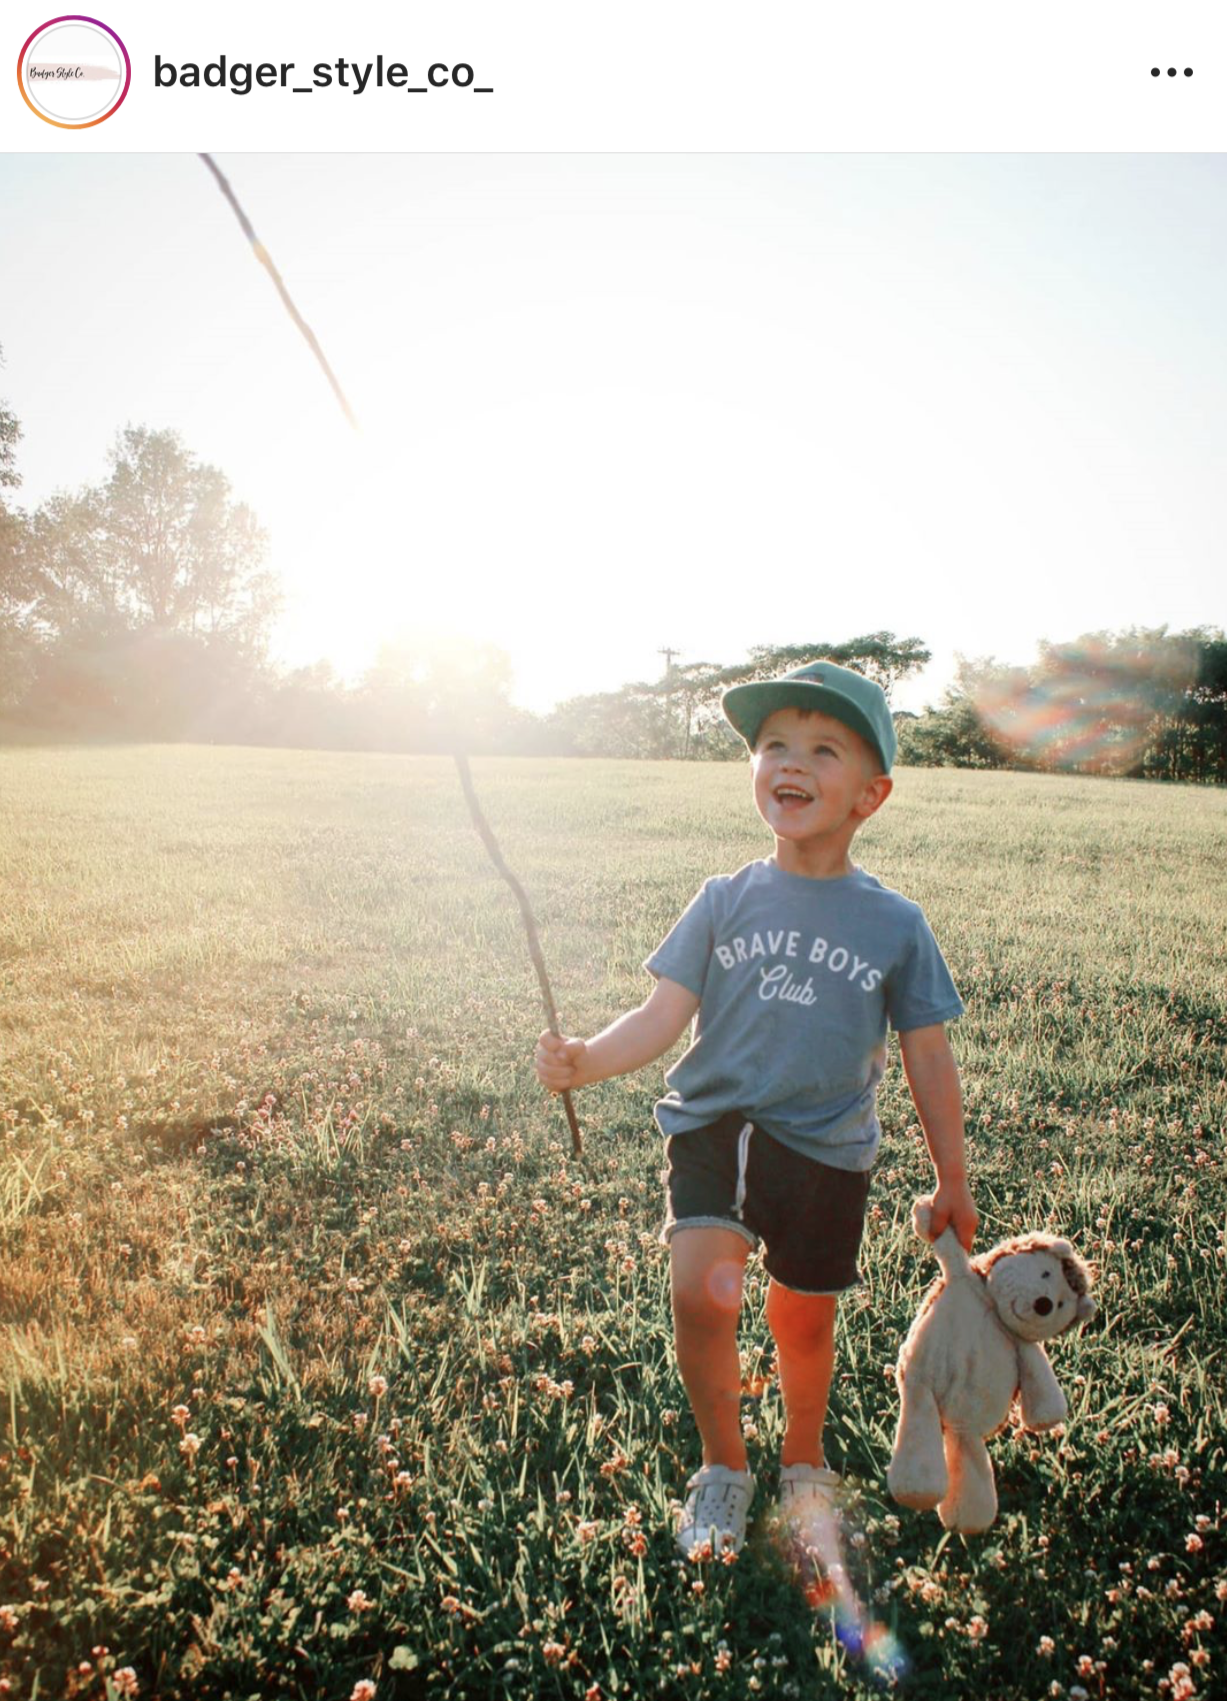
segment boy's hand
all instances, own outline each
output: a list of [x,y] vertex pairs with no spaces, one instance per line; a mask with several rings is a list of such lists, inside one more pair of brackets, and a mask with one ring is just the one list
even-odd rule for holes
[[575,1088],[583,1084],[582,1066],[586,1051],[586,1042],[581,1039],[559,1037],[547,1030],[539,1037],[534,1058],[536,1072],[541,1083],[551,1092],[558,1093]]
[[958,1182],[940,1182],[932,1199],[932,1212],[929,1232],[931,1240],[935,1240],[948,1225],[953,1227],[957,1238],[965,1251],[970,1253],[979,1221],[979,1215],[966,1182],[962,1180]]

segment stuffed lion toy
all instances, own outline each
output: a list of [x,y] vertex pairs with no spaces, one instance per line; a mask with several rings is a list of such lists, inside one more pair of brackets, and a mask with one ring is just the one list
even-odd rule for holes
[[[995,1478],[985,1439],[1004,1427],[1016,1397],[1025,1430],[1048,1430],[1065,1420],[1068,1407],[1042,1343],[1094,1316],[1097,1308],[1089,1294],[1090,1272],[1068,1241],[1039,1233],[1008,1240],[971,1260],[949,1227],[931,1244],[943,1271],[926,1296],[902,1346],[896,1369],[901,1408],[888,1477],[889,1490],[897,1502],[917,1510],[936,1509],[944,1527],[964,1533],[984,1531],[998,1512]],[[913,1208],[913,1228],[922,1239],[930,1240],[931,1200],[922,1198]]]

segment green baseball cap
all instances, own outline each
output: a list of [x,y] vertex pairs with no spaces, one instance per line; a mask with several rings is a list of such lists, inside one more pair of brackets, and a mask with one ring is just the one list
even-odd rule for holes
[[724,692],[721,706],[727,718],[753,751],[762,722],[772,713],[786,707],[818,711],[835,718],[862,737],[877,754],[886,773],[890,773],[897,750],[897,737],[886,696],[878,684],[862,674],[829,661],[814,661],[774,679],[735,685]]

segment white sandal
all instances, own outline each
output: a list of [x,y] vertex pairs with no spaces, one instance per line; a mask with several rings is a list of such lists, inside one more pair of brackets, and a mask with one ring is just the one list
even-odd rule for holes
[[828,1571],[841,1564],[840,1519],[837,1503],[840,1477],[827,1467],[801,1463],[780,1468],[779,1519],[793,1539]]
[[676,1534],[677,1545],[686,1558],[692,1558],[708,1544],[715,1557],[726,1551],[739,1552],[745,1540],[748,1512],[754,1494],[755,1480],[749,1470],[735,1471],[720,1464],[702,1467],[687,1483],[688,1494],[681,1513]]

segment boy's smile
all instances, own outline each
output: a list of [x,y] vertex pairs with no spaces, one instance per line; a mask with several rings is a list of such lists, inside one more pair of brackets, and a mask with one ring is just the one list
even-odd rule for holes
[[858,827],[883,802],[892,782],[877,770],[860,736],[831,716],[786,707],[771,714],[760,728],[752,760],[755,806],[776,837],[776,862],[785,871],[830,878],[849,871],[848,848]]

